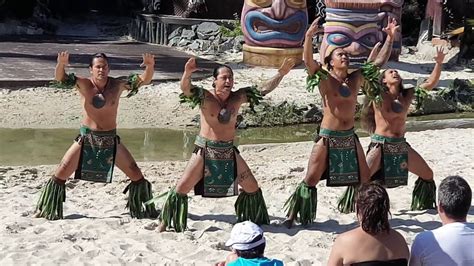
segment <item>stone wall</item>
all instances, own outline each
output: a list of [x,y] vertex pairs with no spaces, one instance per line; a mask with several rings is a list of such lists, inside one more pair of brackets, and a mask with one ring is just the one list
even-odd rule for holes
[[212,22],[205,22],[190,26],[179,26],[172,31],[168,36],[168,46],[175,46],[190,50],[197,52],[201,52],[204,54],[218,54],[224,52],[237,52],[241,51],[244,40],[242,35],[235,36],[237,31],[232,27],[228,27]]

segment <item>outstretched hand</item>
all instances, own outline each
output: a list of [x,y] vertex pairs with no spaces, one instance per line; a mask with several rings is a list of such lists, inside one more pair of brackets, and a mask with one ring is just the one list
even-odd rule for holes
[[447,51],[445,54],[444,49],[444,48],[439,46],[437,47],[436,48],[436,56],[432,59],[434,59],[436,63],[441,64],[443,64],[444,59],[447,53]]
[[198,70],[196,62],[196,59],[193,57],[192,57],[186,62],[185,67],[185,72],[190,73],[192,73]]
[[64,52],[59,52],[58,54],[57,61],[58,65],[67,66],[69,63],[69,53],[66,51],[62,51]]
[[321,18],[322,17],[317,17],[312,23],[306,32],[306,36],[308,37],[312,37],[318,32],[322,30],[322,27],[319,26],[319,22]]
[[400,30],[400,27],[397,22],[395,18],[391,17],[388,18],[388,23],[386,27],[384,28],[383,29],[384,32],[388,34],[387,35],[393,38],[396,35],[394,34]]
[[155,63],[155,59],[153,54],[147,53],[145,53],[141,56],[143,57],[143,61],[140,66],[141,67],[148,66],[153,67]]
[[282,64],[278,70],[279,74],[283,75],[283,76],[289,73],[289,72],[295,65],[295,59],[291,58],[285,58]]

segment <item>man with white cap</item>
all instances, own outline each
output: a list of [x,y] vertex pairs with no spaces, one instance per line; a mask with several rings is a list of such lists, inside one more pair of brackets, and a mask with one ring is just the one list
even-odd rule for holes
[[266,243],[265,237],[263,235],[263,230],[257,225],[250,221],[246,221],[235,224],[231,232],[230,238],[225,245],[232,248],[232,253],[228,255],[225,262],[218,263],[217,265],[224,265],[233,266],[244,265],[277,266],[283,266],[283,262],[279,260],[266,258],[264,254]]

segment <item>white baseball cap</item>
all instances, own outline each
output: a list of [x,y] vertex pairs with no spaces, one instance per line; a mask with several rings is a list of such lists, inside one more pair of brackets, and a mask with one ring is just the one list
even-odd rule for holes
[[[224,245],[229,246],[237,250],[248,250],[256,247],[266,242],[263,236],[263,230],[257,225],[250,221],[245,221],[240,223],[235,224],[231,232],[230,239]],[[257,241],[253,242],[259,235],[262,238]]]

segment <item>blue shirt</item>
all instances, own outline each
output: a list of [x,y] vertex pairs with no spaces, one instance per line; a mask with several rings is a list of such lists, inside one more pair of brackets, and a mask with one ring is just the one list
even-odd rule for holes
[[228,266],[282,266],[284,265],[282,261],[275,259],[269,259],[265,257],[249,259],[247,259],[239,257],[238,259],[228,264]]

